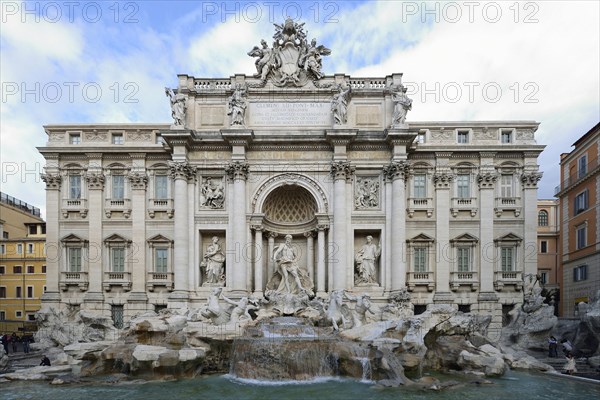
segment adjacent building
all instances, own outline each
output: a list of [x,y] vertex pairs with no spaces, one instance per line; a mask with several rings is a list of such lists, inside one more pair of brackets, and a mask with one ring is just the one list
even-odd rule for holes
[[4,227],[5,238],[0,241],[0,322],[0,330],[15,331],[27,321],[35,321],[35,313],[40,309],[42,296],[45,290],[46,274],[46,258],[45,254],[46,234],[46,224],[40,217],[40,210],[24,202],[2,193],[2,199],[0,203],[0,214],[5,222]]
[[[537,183],[541,177],[536,159],[544,147],[535,142],[536,121],[475,121],[405,122],[410,103],[402,83],[402,74],[367,78],[321,74],[321,58],[329,51],[303,41],[303,27],[288,20],[272,46],[255,47],[257,75],[212,79],[180,75],[177,89],[169,91],[174,124],[92,124],[44,126],[49,142],[39,150],[45,158],[48,253],[46,305],[62,309],[77,307],[112,315],[117,326],[138,312],[166,307],[200,307],[215,286],[222,286],[228,296],[265,295],[279,269],[273,258],[274,250],[290,235],[298,265],[311,279],[316,296],[342,289],[368,294],[380,305],[404,289],[409,291],[416,314],[432,303],[445,303],[461,309],[493,316],[492,329],[499,330],[503,315],[522,303],[523,280],[537,274]],[[264,55],[276,54],[280,63],[262,63]],[[375,247],[368,247],[369,260],[364,259],[368,235]]]
[[556,199],[541,199],[537,201],[538,217],[538,241],[537,245],[538,253],[538,274],[541,286],[547,291],[548,300],[552,301],[558,311],[558,306],[560,298],[559,281],[560,283],[559,254],[559,201]]
[[572,317],[577,315],[577,304],[581,302],[589,303],[591,299],[595,298],[600,288],[600,212],[599,208],[600,190],[600,166],[598,160],[600,149],[600,124],[597,124],[574,143],[574,149],[569,153],[562,154],[560,163],[562,183],[555,190],[560,203],[560,236],[561,246],[560,259],[562,266],[561,283],[561,300],[562,316]]

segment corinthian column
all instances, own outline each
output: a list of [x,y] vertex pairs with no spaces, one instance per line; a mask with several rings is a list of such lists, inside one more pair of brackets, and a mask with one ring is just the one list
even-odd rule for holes
[[445,303],[451,303],[453,300],[453,296],[450,292],[449,284],[450,278],[449,251],[449,242],[450,194],[450,186],[455,177],[445,168],[439,170],[434,174],[433,179],[435,187],[435,194],[436,232],[436,239],[437,249],[435,256],[435,291],[434,302]]
[[[537,241],[537,185],[543,174],[537,171],[537,166],[532,170],[527,170],[522,174],[521,179],[523,187],[523,197],[522,202],[524,222],[524,250],[532,246],[536,245]],[[537,274],[537,257],[529,255],[529,251],[523,251],[524,255],[524,264],[523,274]]]
[[331,172],[334,182],[334,193],[333,240],[334,250],[330,261],[332,265],[333,269],[331,289],[338,290],[346,288],[346,268],[348,268],[347,257],[347,221],[348,219],[346,205],[346,182],[350,180],[354,172],[354,168],[346,161],[334,161],[331,166]]
[[46,263],[47,267],[46,282],[46,290],[42,296],[42,301],[46,304],[56,306],[60,299],[59,288],[60,271],[59,262],[60,258],[59,233],[60,190],[62,178],[58,173],[47,173],[41,175],[41,179],[46,183],[46,244]]
[[225,171],[229,177],[233,182],[233,208],[232,212],[233,226],[233,238],[234,254],[233,261],[227,265],[231,266],[232,280],[232,290],[246,293],[248,291],[247,284],[247,262],[243,255],[243,250],[248,242],[247,237],[246,208],[246,182],[249,170],[249,166],[247,162],[243,161],[235,161],[230,163],[226,166]]
[[263,235],[262,235],[264,228],[262,225],[255,225],[251,228],[255,231],[254,259],[254,295],[260,298],[263,294],[263,274],[264,268],[263,245]]
[[[145,172],[132,172],[128,175],[128,179],[132,193],[132,212],[131,216],[132,222],[132,229],[133,249],[138,249],[132,258],[131,269],[132,289],[128,299],[129,302],[144,302],[148,299],[145,291],[146,273],[146,245],[145,240],[146,236],[145,225],[145,220],[146,190],[148,178]],[[140,161],[144,161],[143,157]]]
[[405,240],[406,242],[405,217],[406,213],[405,186],[405,180],[407,175],[408,167],[407,163],[403,161],[393,162],[383,170],[392,184],[392,201],[391,232],[391,266],[389,270],[390,274],[390,288],[392,292],[397,291],[405,287],[406,281]]
[[170,165],[170,175],[174,182],[174,207],[175,211],[174,220],[174,290],[169,297],[169,307],[175,308],[183,306],[189,297],[188,288],[188,278],[189,256],[188,247],[191,245],[188,226],[189,221],[188,212],[188,180],[194,179],[195,172],[195,168],[185,162],[172,162]]

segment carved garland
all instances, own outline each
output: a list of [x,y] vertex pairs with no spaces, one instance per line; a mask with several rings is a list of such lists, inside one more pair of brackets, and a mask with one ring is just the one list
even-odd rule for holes
[[497,181],[498,177],[499,176],[495,173],[487,172],[483,173],[480,173],[477,178],[478,182],[480,188],[493,188],[496,181]]
[[130,172],[127,177],[130,183],[132,189],[135,190],[139,189],[144,190],[146,189],[148,180],[148,176],[146,174],[137,172]]
[[85,177],[89,189],[103,189],[105,181],[105,176],[101,173],[87,173]]

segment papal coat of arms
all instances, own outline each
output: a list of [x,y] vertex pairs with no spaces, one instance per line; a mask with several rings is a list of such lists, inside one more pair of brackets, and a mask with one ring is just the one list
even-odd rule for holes
[[283,25],[274,24],[276,29],[272,48],[270,48],[265,40],[261,40],[261,46],[256,46],[247,54],[257,58],[255,62],[257,72],[254,76],[265,82],[270,79],[275,86],[303,86],[310,80],[318,80],[324,76],[321,71],[321,57],[331,54],[331,50],[321,45],[317,46],[316,39],[308,43],[303,27],[305,23],[299,24],[288,18]]

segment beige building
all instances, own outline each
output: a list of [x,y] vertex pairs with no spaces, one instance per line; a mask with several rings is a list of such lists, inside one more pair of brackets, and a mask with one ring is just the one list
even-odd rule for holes
[[573,144],[574,148],[570,153],[562,154],[560,162],[562,183],[556,189],[556,195],[559,199],[560,205],[560,229],[562,274],[561,275],[561,301],[562,315],[566,317],[577,316],[577,304],[581,302],[590,303],[597,295],[600,285],[600,166],[598,159],[600,152],[600,122],[582,136]]
[[14,332],[23,327],[24,322],[35,320],[35,313],[40,309],[42,296],[45,290],[46,276],[46,262],[45,251],[46,237],[45,233],[46,225],[40,217],[39,209],[3,193],[0,204],[7,238],[0,240],[0,331]]
[[[141,311],[164,307],[200,307],[214,286],[223,286],[228,296],[263,295],[273,289],[272,280],[279,268],[273,259],[274,250],[290,235],[298,266],[309,278],[316,296],[340,289],[369,294],[379,305],[406,288],[418,314],[430,303],[446,303],[462,309],[493,316],[492,329],[498,331],[504,314],[522,302],[523,277],[537,274],[536,242],[538,157],[543,148],[533,137],[539,123],[528,121],[481,121],[404,122],[410,103],[403,91],[402,74],[367,78],[320,74],[320,56],[318,62],[288,63],[276,68],[256,60],[257,76],[236,75],[229,78],[211,79],[180,75],[178,88],[170,93],[174,124],[45,125],[48,143],[39,149],[46,159],[45,174],[48,222],[48,287],[44,300],[48,306],[93,309],[113,316],[116,324]],[[294,60],[316,49],[294,39],[303,29],[297,25],[294,35],[285,34],[267,50]],[[375,248],[363,249],[369,235]]]

